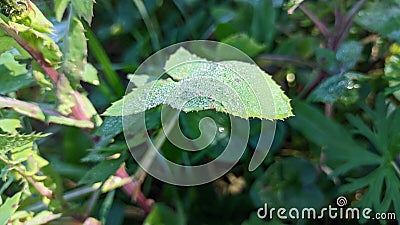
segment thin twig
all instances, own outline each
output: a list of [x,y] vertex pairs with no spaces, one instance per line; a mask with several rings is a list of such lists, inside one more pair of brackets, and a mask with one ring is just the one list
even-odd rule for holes
[[303,5],[300,5],[299,7],[306,16],[310,18],[312,22],[316,25],[319,30],[320,30],[324,37],[329,38],[331,34],[330,33],[326,25],[319,19],[310,11]]

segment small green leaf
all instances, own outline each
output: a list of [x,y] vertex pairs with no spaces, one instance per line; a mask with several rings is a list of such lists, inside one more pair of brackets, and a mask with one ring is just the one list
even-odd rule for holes
[[315,102],[332,103],[339,101],[340,102],[347,105],[352,104],[358,100],[358,89],[360,85],[356,83],[354,76],[351,76],[351,73],[343,75],[336,75],[327,79],[322,83],[312,92],[308,98],[308,100]]
[[170,208],[164,204],[159,203],[154,205],[151,212],[146,218],[146,219],[143,224],[156,225],[162,225],[177,224],[181,224],[178,222],[180,222],[178,217],[176,213]]
[[121,156],[121,157],[117,159],[107,160],[101,162],[92,168],[83,176],[79,182],[79,184],[93,184],[98,182],[102,182],[109,178],[112,174],[114,174],[124,161],[125,157]]
[[20,200],[21,194],[23,192],[19,192],[12,197],[7,199],[0,207],[0,225],[7,225],[9,220],[11,217],[16,211],[19,206],[18,204]]
[[12,134],[13,134],[17,133],[17,128],[22,128],[22,126],[20,120],[16,119],[0,119],[0,129],[7,133]]
[[84,72],[83,74],[82,81],[84,81],[86,82],[97,86],[100,85],[100,81],[99,81],[97,69],[92,65],[93,64],[88,63],[85,66]]
[[34,80],[27,70],[25,65],[23,65],[16,61],[11,53],[4,53],[0,55],[0,94],[4,94],[15,91],[19,90],[19,89],[30,85]]
[[94,0],[82,0],[78,1],[72,1],[72,4],[74,9],[76,13],[79,17],[82,17],[90,24],[92,20],[93,14],[93,10]]
[[[87,63],[87,40],[85,36],[85,31],[83,25],[79,19],[75,17],[70,18],[70,19],[65,39],[63,43],[64,57],[63,69],[73,87],[80,85],[80,81],[84,75]],[[95,68],[91,68],[87,68],[90,70]],[[90,78],[91,77],[85,77]]]
[[222,42],[230,45],[237,48],[247,54],[248,56],[253,57],[260,53],[261,52],[265,49],[265,46],[257,42],[246,34],[242,33],[238,33],[240,34],[233,34],[222,40]]
[[295,207],[301,209],[305,207],[311,207],[318,208],[322,206],[324,201],[324,196],[322,190],[317,184],[317,172],[315,166],[309,161],[303,158],[291,157],[290,157],[275,161],[265,172],[264,175],[259,177],[254,183],[251,189],[253,200],[257,206],[262,206],[266,203],[270,204],[274,207]]
[[55,0],[54,9],[57,21],[60,22],[61,22],[62,18],[67,7],[70,1],[71,0]]
[[336,59],[340,62],[342,69],[346,71],[353,68],[356,64],[358,61],[361,55],[363,47],[362,46],[359,42],[353,41],[350,41],[343,43],[339,48],[336,54]]

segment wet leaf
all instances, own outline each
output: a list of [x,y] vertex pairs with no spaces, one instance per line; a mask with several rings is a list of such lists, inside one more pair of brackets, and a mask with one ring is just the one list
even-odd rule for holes
[[122,99],[114,103],[104,114],[108,116],[117,116],[135,114],[139,113],[162,104],[168,105],[186,112],[196,111],[208,109],[213,109],[247,119],[253,117],[264,119],[283,119],[292,115],[289,100],[272,78],[255,65],[237,61],[224,61],[216,63],[211,62],[191,54],[186,50],[181,48],[175,53],[174,53],[166,63],[166,69],[168,74],[175,80],[169,79],[153,81],[143,86],[134,89]]
[[351,75],[353,74],[349,73],[344,75],[336,75],[327,79],[323,82],[312,92],[308,98],[308,100],[315,102],[332,103],[336,102],[340,102],[347,105],[352,104],[357,101],[359,96],[358,93],[358,89],[360,85],[356,83],[356,77]]

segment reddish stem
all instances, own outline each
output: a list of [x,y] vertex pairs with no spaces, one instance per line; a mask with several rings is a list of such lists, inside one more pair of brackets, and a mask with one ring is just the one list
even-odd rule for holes
[[[139,188],[139,183],[134,181],[126,184],[122,187],[125,193],[132,197],[135,202],[148,214],[151,210],[153,204],[153,200],[149,199],[146,198],[141,190],[140,186]],[[125,168],[122,166],[116,171],[115,175],[123,179],[125,178],[129,178],[130,177],[127,172]]]

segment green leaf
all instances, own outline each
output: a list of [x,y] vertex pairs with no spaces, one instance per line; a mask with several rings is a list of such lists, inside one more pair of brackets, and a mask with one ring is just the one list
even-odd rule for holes
[[29,13],[24,17],[20,20],[17,20],[16,22],[30,27],[39,32],[44,33],[50,34],[52,33],[53,25],[43,14],[37,6],[31,1],[30,3],[30,7],[31,7],[28,11]]
[[0,207],[0,225],[7,225],[9,220],[11,217],[16,211],[19,206],[18,204],[20,200],[21,194],[23,192],[19,192],[12,197],[7,199],[4,204],[3,203]]
[[363,47],[362,46],[359,42],[353,41],[350,41],[343,43],[339,48],[336,54],[336,59],[340,62],[342,70],[346,71],[353,68],[355,66],[359,59],[361,55]]
[[123,128],[122,123],[122,118],[120,117],[106,117],[100,127],[97,129],[95,134],[99,136],[111,136],[113,137],[122,132]]
[[107,194],[105,199],[102,205],[100,213],[101,223],[102,224],[106,224],[106,221],[108,213],[109,213],[114,200],[115,194],[115,190],[112,190]]
[[62,18],[67,7],[70,1],[71,0],[55,0],[54,9],[57,21],[60,22],[61,22]]
[[88,63],[85,66],[82,78],[83,79],[81,80],[86,82],[97,86],[101,84],[100,83],[98,76],[98,72],[97,70],[92,64]]
[[339,67],[339,63],[336,58],[336,53],[331,50],[324,48],[318,48],[316,51],[316,55],[317,61],[320,66],[321,67],[329,73],[332,74],[338,74],[340,71]]
[[360,85],[356,83],[356,77],[352,76],[352,72],[344,75],[336,75],[331,77],[327,79],[323,82],[312,92],[308,98],[308,100],[315,102],[330,103],[340,102],[346,105],[352,104],[356,102],[359,98],[358,89]]
[[222,42],[230,45],[237,48],[247,54],[248,56],[253,57],[260,53],[261,52],[265,49],[265,45],[260,44],[246,34],[240,33],[236,34],[233,34],[222,40]]
[[270,48],[274,40],[276,32],[276,29],[277,9],[273,7],[272,1],[249,1],[253,6],[254,10],[250,30],[251,28],[251,36],[257,40],[265,45],[266,49]]
[[[312,106],[303,102],[295,101],[293,103],[294,111],[296,116],[288,120],[289,124],[304,135],[307,139],[319,146],[323,146],[332,161],[336,161],[345,160],[349,158],[353,159],[352,166],[359,166],[375,164],[380,164],[379,160],[377,160],[376,155],[371,152],[365,151],[364,147],[358,145],[356,141],[352,137],[348,129],[345,129],[337,123],[325,117],[324,114]],[[342,164],[342,168],[346,169],[349,164]],[[314,122],[318,120],[318,124]],[[336,153],[341,152],[341,155]]]
[[251,193],[253,200],[257,206],[263,206],[265,202],[274,207],[295,207],[300,209],[306,207],[311,207],[318,208],[322,206],[324,201],[324,196],[321,189],[317,184],[317,172],[315,166],[311,164],[311,162],[305,159],[293,157],[290,157],[275,161],[265,172],[263,176],[259,177],[254,183],[251,189]]
[[4,94],[18,90],[29,85],[35,81],[26,69],[26,65],[23,65],[16,61],[11,53],[4,53],[0,55],[0,94]]
[[56,93],[58,102],[57,103],[57,111],[64,115],[68,115],[72,112],[71,108],[75,106],[76,102],[75,101],[74,91],[70,84],[69,80],[64,76],[60,76],[57,82],[56,87]]
[[79,1],[72,1],[72,4],[76,14],[80,17],[82,17],[90,24],[92,20],[93,14],[93,8],[94,0],[81,0]]
[[181,47],[177,52],[171,55],[165,66],[168,74],[175,80],[169,79],[153,81],[143,86],[134,89],[122,99],[114,103],[104,114],[108,116],[121,116],[124,110],[125,116],[139,113],[162,104],[168,105],[186,112],[196,111],[208,109],[213,109],[247,119],[253,117],[264,119],[283,119],[292,115],[289,100],[272,78],[255,65],[237,61],[223,61],[216,63],[211,62],[191,54],[186,50]]
[[379,33],[383,36],[391,39],[400,42],[400,33],[398,28],[400,27],[400,10],[399,5],[394,3],[390,3],[390,1],[377,1],[368,3],[364,10],[360,11],[355,18],[356,23],[368,30]]
[[50,134],[40,134],[32,133],[30,134],[0,134],[0,152],[6,152],[17,149],[18,148],[33,142],[34,141],[38,139],[40,139],[49,135]]
[[[66,32],[66,37],[63,43],[63,50],[64,56],[63,69],[73,87],[80,85],[80,81],[84,75],[87,63],[87,40],[85,36],[85,31],[83,26],[80,20],[75,17],[71,17],[69,23],[68,28]],[[94,69],[93,67],[87,69]]]
[[12,134],[13,134],[17,133],[17,128],[22,128],[22,126],[20,120],[16,119],[0,119],[0,129],[7,133]]
[[102,182],[109,178],[112,174],[114,174],[124,161],[125,157],[121,156],[121,157],[117,159],[107,160],[101,162],[92,168],[83,176],[79,182],[79,184],[93,184],[98,182]]
[[10,21],[7,23],[2,19],[0,17],[0,24],[3,28],[11,32],[16,32],[20,38],[28,44],[33,51],[39,52],[43,54],[45,61],[51,65],[56,65],[60,62],[62,55],[61,51],[59,49],[58,45],[49,37],[47,33],[43,33],[41,30],[37,30],[32,27],[22,24]]
[[[377,212],[389,212],[392,205],[395,210],[400,210],[400,180],[398,176],[399,171],[396,159],[399,153],[400,127],[400,107],[389,113],[383,95],[378,95],[374,110],[366,106],[362,107],[369,118],[369,123],[364,122],[359,116],[348,115],[347,119],[355,129],[351,133],[338,124],[328,119],[310,106],[305,104],[294,104],[296,114],[296,118],[289,120],[291,125],[300,131],[312,142],[323,148],[326,155],[326,161],[328,166],[333,169],[332,176],[342,176],[347,175],[347,182],[340,187],[340,193],[345,194],[362,190],[362,196],[360,200],[355,203],[355,207],[373,208]],[[367,146],[361,145],[358,141],[359,137],[366,138],[371,145]],[[317,125],[312,121],[319,121]],[[355,139],[352,134],[358,135]],[[371,122],[373,126],[366,125]]]
[[146,219],[143,224],[156,225],[163,225],[176,224],[180,224],[180,221],[178,215],[169,207],[164,204],[160,203],[156,203],[152,208],[152,209],[151,213],[146,217]]

